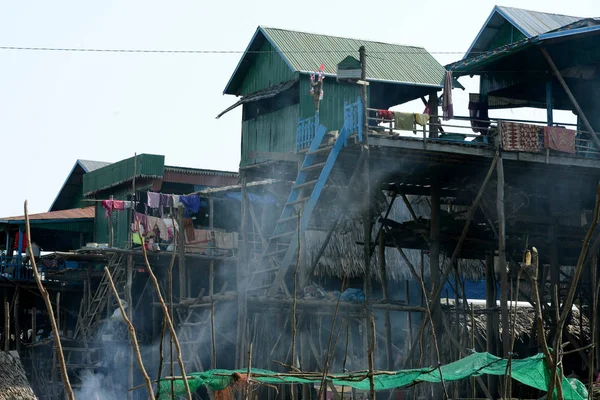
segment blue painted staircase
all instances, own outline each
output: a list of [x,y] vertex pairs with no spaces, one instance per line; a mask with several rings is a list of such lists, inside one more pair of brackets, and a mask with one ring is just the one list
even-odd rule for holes
[[[363,134],[362,130],[363,122],[362,104],[359,97],[358,102],[344,105],[344,124],[333,145],[322,145],[327,130],[324,126],[319,124],[318,113],[313,117],[299,120],[297,132],[297,150],[302,151],[308,146],[304,160],[292,189],[267,244],[262,256],[250,276],[247,287],[248,292],[264,293],[269,296],[275,296],[282,290],[289,295],[285,281],[285,277],[291,265],[295,265],[298,254],[298,236],[302,238],[328,179],[342,149],[347,146],[349,137],[356,134],[358,141],[362,142]],[[322,161],[325,156],[326,160]]]

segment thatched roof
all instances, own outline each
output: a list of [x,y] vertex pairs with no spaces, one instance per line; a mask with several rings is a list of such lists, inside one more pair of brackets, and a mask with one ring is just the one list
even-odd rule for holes
[[16,352],[0,352],[0,399],[23,400],[35,400],[37,399],[26,377],[26,373]]
[[[364,234],[363,221],[361,217],[361,211],[355,207],[348,209],[343,220],[338,226],[316,267],[314,274],[320,276],[328,276],[341,278],[345,276],[354,277],[364,275],[364,247],[356,243],[363,242]],[[385,251],[388,280],[397,281],[408,279],[412,279],[411,271],[397,250],[389,246]],[[327,236],[327,232],[320,230],[307,230],[306,235],[306,243],[308,255],[308,265],[312,265],[322,244]],[[459,270],[462,276],[469,279],[481,279],[484,271],[481,263],[468,260],[459,260]],[[422,267],[426,279],[429,274],[429,257],[426,253],[423,257],[423,267],[421,259],[421,250],[405,249],[407,257],[418,273]],[[399,196],[394,203],[388,218],[398,222],[411,221],[412,217],[407,207]],[[430,217],[430,207],[425,198],[410,195],[409,199],[417,217]],[[387,210],[387,204],[392,199],[388,198],[378,200],[378,213],[383,216]],[[380,222],[373,225],[372,237],[373,241],[380,227]],[[378,251],[374,251],[373,260],[373,265],[378,265],[379,261]],[[373,274],[379,279],[378,268],[373,268]]]

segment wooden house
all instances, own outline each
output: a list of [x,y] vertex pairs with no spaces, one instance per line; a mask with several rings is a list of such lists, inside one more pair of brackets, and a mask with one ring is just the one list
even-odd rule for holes
[[320,104],[319,115],[320,123],[330,130],[338,130],[342,128],[344,104],[356,102],[360,86],[346,81],[337,81],[338,64],[349,57],[358,58],[359,47],[365,46],[367,56],[368,108],[387,109],[411,100],[437,93],[442,87],[445,69],[423,48],[271,28],[259,26],[225,88],[224,94],[239,96],[239,100],[220,115],[242,105],[242,137],[241,168],[269,161],[291,160],[283,154],[296,153],[296,133],[298,120],[313,116],[315,112],[314,100],[310,92],[310,76],[324,66],[323,98]]

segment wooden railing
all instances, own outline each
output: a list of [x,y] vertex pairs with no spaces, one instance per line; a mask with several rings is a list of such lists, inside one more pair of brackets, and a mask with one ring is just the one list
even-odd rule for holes
[[[393,136],[399,136],[420,139],[428,141],[440,141],[450,143],[458,143],[477,146],[494,146],[494,137],[498,132],[498,126],[502,121],[540,126],[540,133],[538,139],[540,153],[550,154],[550,150],[544,148],[542,129],[547,124],[543,121],[508,119],[495,118],[485,121],[462,116],[457,116],[447,121],[442,120],[441,116],[432,118],[423,126],[413,122],[411,130],[396,129],[394,119],[378,118],[376,109],[368,109],[368,119],[370,132]],[[572,156],[590,158],[600,158],[600,151],[595,145],[593,140],[588,132],[577,128],[576,124],[568,123],[554,123],[553,126],[562,126],[576,131],[575,152]],[[476,125],[477,132],[474,132],[473,125]]]

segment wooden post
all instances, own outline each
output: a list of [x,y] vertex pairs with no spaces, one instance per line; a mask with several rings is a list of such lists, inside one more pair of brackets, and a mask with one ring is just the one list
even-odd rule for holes
[[[215,312],[214,291],[215,269],[215,264],[214,260],[210,260],[209,283],[209,295],[211,298],[212,305],[211,308],[211,327],[212,349],[211,368],[215,370],[217,363],[217,356],[215,334]],[[212,231],[214,228],[214,201],[212,197],[209,200],[209,229]],[[210,254],[213,255],[215,251],[211,250]],[[213,247],[215,244],[213,241]]]
[[56,297],[56,320],[59,336],[62,331],[61,328],[60,309],[60,292],[57,292]]
[[[498,335],[498,315],[496,311],[497,303],[496,283],[494,263],[494,256],[489,252],[486,256],[486,308],[488,311],[486,317],[486,335],[487,339],[486,344],[486,351],[491,354],[496,355],[498,354],[496,347]],[[487,379],[490,393],[496,396],[498,392],[497,384],[498,380],[495,376],[489,375]]]
[[[549,227],[550,249],[550,266],[551,288],[558,287],[560,283],[560,267],[558,257],[558,253],[557,232],[558,228],[556,223],[554,223]],[[550,296],[552,297],[551,302],[553,311],[550,315],[555,315],[555,311],[559,310],[559,304],[556,303],[554,296]],[[549,340],[552,342],[554,339],[552,331],[550,331],[550,336]],[[559,321],[554,321],[555,324]],[[543,282],[542,284],[542,291],[543,289]],[[556,219],[556,217],[552,219]]]
[[498,225],[498,265],[496,269],[500,273],[501,285],[500,300],[502,327],[502,341],[503,355],[505,358],[510,350],[510,337],[509,339],[510,326],[508,304],[508,294],[509,288],[508,281],[508,277],[506,265],[505,242],[505,219],[504,190],[505,182],[504,178],[503,159],[501,154],[496,164],[497,170],[497,203]]
[[184,208],[181,204],[178,209],[178,223],[179,227],[178,244],[178,262],[179,284],[179,293],[180,301],[187,297],[186,291],[187,287],[186,276],[185,248],[185,242],[184,219]]
[[[413,343],[413,335],[412,318],[411,313],[409,310],[407,313],[408,335],[409,343]],[[410,296],[409,281],[405,279],[405,292],[406,304],[410,306]]]
[[[429,246],[430,250],[430,272],[431,288],[430,292],[440,291],[441,282],[440,279],[440,187],[438,182],[433,182],[431,186],[431,215],[430,242]],[[431,310],[432,326],[434,337],[442,338],[441,332],[442,326],[440,298],[439,295],[437,299],[432,299]],[[434,398],[442,398],[443,396],[440,385],[434,385]],[[429,300],[425,299],[426,303]]]
[[9,304],[7,295],[5,293],[4,300],[4,306],[5,304],[4,311],[4,333],[5,337],[4,346],[4,351],[7,352],[10,350],[10,306]]
[[547,51],[544,47],[540,47],[540,49],[558,80],[572,103],[577,112],[577,114],[584,124],[596,146],[600,149],[600,140],[597,136],[592,126],[585,115],[561,74]]
[[[388,301],[389,297],[386,268],[385,245],[384,235],[382,231],[379,236],[379,263],[383,296],[383,301]],[[391,323],[389,310],[385,310],[384,313],[385,341],[386,340],[386,365],[388,370],[393,370],[392,342]]]
[[[132,283],[133,275],[133,255],[130,253],[127,257],[127,277],[125,291],[125,300],[127,304],[126,318],[127,316],[128,321],[132,321],[133,317]],[[134,359],[133,348],[129,345],[128,354],[129,361],[128,366],[128,383],[130,388],[134,387],[133,366]],[[105,268],[107,276],[112,285],[112,279],[108,270],[108,268]],[[121,305],[121,301],[118,297],[118,293],[115,288],[115,294],[120,307]],[[128,398],[133,400],[133,391],[128,391]],[[136,340],[135,337],[132,337],[132,342]]]
[[[370,386],[370,398],[374,400],[376,395],[374,388],[374,378],[373,374],[374,366],[374,334],[371,322],[372,318],[371,299],[372,295],[371,278],[371,232],[372,228],[371,209],[370,201],[371,197],[369,163],[370,165],[368,141],[368,109],[367,86],[363,84],[360,89],[360,94],[363,106],[363,140],[364,144],[361,151],[365,153],[364,176],[364,252],[365,274],[364,281],[365,301],[367,309],[365,326],[367,331],[368,346],[367,352]],[[361,67],[361,80],[366,83],[366,51],[364,46],[360,46],[359,52]]]
[[36,343],[37,337],[37,309],[34,305],[34,307],[32,307],[32,319],[31,323],[32,327],[32,334],[31,343]]
[[241,192],[242,196],[241,203],[241,214],[240,229],[241,239],[239,243],[237,275],[238,309],[236,359],[236,368],[241,368],[244,364],[247,309],[246,295],[247,293],[246,283],[248,266],[247,251],[247,238],[246,231],[248,206],[247,183],[246,173],[241,170]]
[[15,288],[14,303],[13,311],[14,319],[15,343],[17,352],[20,352],[21,348],[20,329],[19,317],[20,315],[19,309],[20,305],[19,306],[20,300],[20,289],[18,284]]
[[[114,233],[112,219],[113,212],[111,206],[111,209],[109,213],[108,223],[109,235],[109,247],[111,247],[111,249],[114,245]],[[113,195],[111,195],[110,198],[111,202],[113,199]]]
[[440,128],[439,123],[440,121],[438,117],[438,105],[437,90],[432,90],[429,96],[429,101],[428,105],[430,114],[430,124],[429,122],[430,129],[429,138],[438,138],[438,133]]

